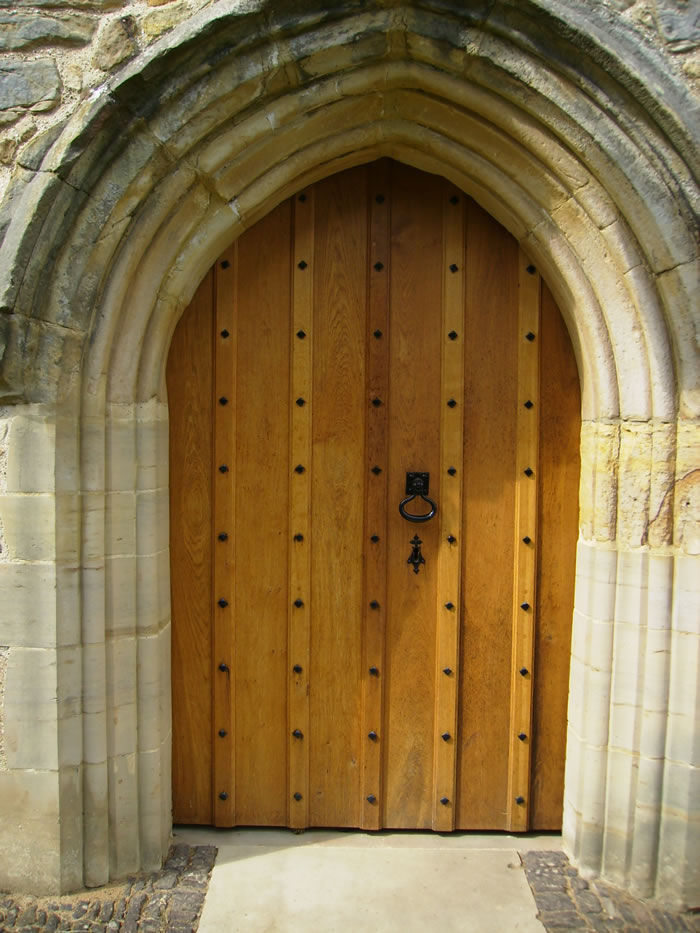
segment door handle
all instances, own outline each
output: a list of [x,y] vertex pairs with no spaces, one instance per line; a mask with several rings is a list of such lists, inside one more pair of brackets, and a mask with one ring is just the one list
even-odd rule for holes
[[[409,522],[420,523],[426,522],[433,518],[437,511],[437,504],[427,495],[429,491],[429,473],[412,471],[406,473],[406,497],[402,499],[399,505],[399,511],[402,517]],[[424,514],[418,515],[406,511],[406,505],[412,501],[418,496],[430,506],[430,511]]]

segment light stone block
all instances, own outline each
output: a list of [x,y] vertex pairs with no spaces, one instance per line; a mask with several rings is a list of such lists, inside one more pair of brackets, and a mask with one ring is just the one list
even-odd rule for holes
[[142,491],[155,489],[168,484],[169,477],[168,468],[168,423],[166,414],[165,419],[161,417],[149,419],[139,419],[136,424],[136,439],[138,455],[138,473],[136,483],[136,488]]
[[107,717],[105,711],[93,713],[86,713],[82,715],[84,749],[83,756],[86,764],[97,764],[107,762]]
[[59,564],[56,568],[56,639],[58,645],[74,645],[80,642],[82,638],[81,609],[81,568],[76,564]]
[[160,867],[162,860],[162,853],[160,837],[160,799],[162,791],[161,750],[159,746],[151,751],[143,751],[138,754],[140,854],[145,870],[155,870]]
[[664,768],[662,806],[668,810],[686,814],[690,818],[700,818],[700,769],[681,763],[666,761]]
[[162,565],[161,552],[140,557],[138,563],[138,573],[136,581],[136,594],[138,606],[138,616],[137,623],[139,632],[144,633],[158,630],[161,616],[161,610],[160,603],[162,584],[158,577],[159,569]]
[[568,708],[568,720],[569,724],[576,734],[582,738],[584,734],[584,709],[586,693],[586,669],[584,664],[576,658],[572,657],[570,663],[569,693]]
[[161,631],[159,644],[160,654],[160,673],[159,677],[161,686],[159,698],[160,728],[161,741],[171,733],[172,723],[171,662],[171,626],[169,622]]
[[666,734],[666,743],[665,756],[667,760],[687,764],[696,768],[700,767],[700,730],[698,726],[699,717],[696,707],[687,714],[669,714],[667,721]]
[[565,803],[564,810],[566,813],[567,805],[576,806],[580,798],[582,752],[583,744],[581,739],[570,726],[567,730],[567,740],[565,766],[564,797]]
[[137,625],[137,594],[136,590],[137,572],[137,561],[134,555],[107,558],[105,562],[105,584],[106,588],[105,629],[107,637],[127,635],[134,635]]
[[112,492],[105,494],[105,552],[107,556],[133,555],[136,551],[136,497],[134,492]]
[[664,763],[662,758],[648,758],[640,757],[638,767],[638,779],[636,801],[637,807],[658,811],[661,804],[663,783]]
[[639,743],[639,753],[647,759],[660,759],[664,756],[666,740],[667,714],[665,710],[650,711],[644,710],[641,717],[641,725]]
[[599,622],[594,620],[590,624],[590,642],[586,662],[594,671],[607,672],[612,671],[613,643],[613,626],[611,622]]
[[650,629],[665,629],[671,626],[674,562],[673,555],[649,553],[649,562],[648,597],[649,597],[647,623]]
[[669,907],[676,910],[684,909],[689,905],[697,905],[700,900],[700,816],[694,815],[688,819],[685,815],[672,812],[664,812],[660,830],[658,868],[655,889],[655,896]]
[[137,703],[119,705],[111,708],[109,717],[107,721],[107,737],[108,757],[111,759],[116,757],[130,755],[135,751],[138,739],[137,718]]
[[[584,742],[581,750],[582,758],[582,771],[579,797],[583,821],[588,826],[598,826],[601,832],[604,825],[606,785],[607,749],[591,746]],[[602,852],[602,840],[600,846]]]
[[8,661],[6,676],[4,706],[4,740],[7,763],[10,769],[56,770],[58,766],[58,740],[57,669],[56,650],[47,648],[13,648]]
[[609,743],[612,748],[621,749],[628,753],[636,752],[639,747],[639,736],[641,729],[642,711],[637,707],[618,704],[612,704],[610,714],[610,728]]
[[631,834],[634,818],[634,803],[637,775],[637,757],[619,750],[610,750],[608,755],[605,822],[606,836],[609,831],[625,839]]
[[673,603],[672,622],[674,630],[681,632],[688,632],[700,636],[700,560],[696,557],[677,555],[675,562],[675,571],[673,589]]
[[2,612],[0,616],[0,644],[28,647],[54,647],[57,639],[56,620],[56,567],[50,563],[0,563],[0,591],[2,595]]
[[585,690],[583,700],[583,719],[582,736],[589,745],[600,747],[607,745],[609,736],[609,716],[611,676],[609,672],[587,668],[585,674]]
[[55,496],[49,494],[20,494],[10,495],[0,495],[0,518],[8,550],[8,557],[12,560],[37,561],[53,561],[56,556]]
[[647,602],[648,552],[640,551],[621,551],[618,558],[617,577],[617,587],[615,601],[615,621],[638,625],[646,620]]
[[638,624],[629,625],[622,623],[617,623],[614,628],[613,671],[611,688],[613,703],[621,705],[641,706],[643,702],[644,688],[643,670],[646,647],[646,627]]
[[155,490],[149,490],[138,493],[137,498],[137,541],[139,554],[149,554],[169,548],[169,495],[167,487]]
[[81,496],[82,507],[81,522],[81,545],[82,551],[81,558],[84,566],[88,566],[92,563],[102,566],[106,552],[106,529],[105,496],[100,492],[83,492]]
[[85,856],[84,860],[85,884],[90,887],[106,884],[109,879],[109,849],[108,796],[108,767],[106,762],[83,764],[84,807],[83,822],[84,826]]
[[133,705],[136,701],[137,692],[136,677],[136,638],[131,636],[124,636],[116,639],[109,639],[106,644],[106,693],[108,709],[113,709],[126,705]]
[[647,628],[646,649],[644,663],[644,698],[643,702],[645,710],[666,712],[668,706],[671,662],[671,632],[668,630]]
[[106,488],[112,491],[131,491],[135,488],[138,463],[136,445],[136,427],[133,415],[121,418],[112,416],[107,420],[106,435]]
[[39,416],[34,417],[28,415],[12,417],[9,433],[8,446],[6,487],[8,493],[52,493],[55,488],[55,466],[56,428],[53,422]]
[[80,767],[83,760],[83,725],[81,714],[58,719],[58,763],[59,769]]
[[574,609],[573,615],[571,652],[572,657],[584,664],[589,655],[589,648],[590,644],[592,620],[578,609]]
[[160,657],[162,637],[158,635],[137,638],[137,665],[139,694],[138,713],[138,747],[140,752],[153,750],[159,747],[162,737],[161,733],[160,696],[162,690],[160,681],[161,661]]
[[108,759],[108,788],[110,873],[111,877],[118,878],[139,870],[140,865],[139,854],[138,831],[134,831],[139,822],[138,798],[137,755],[133,754]]
[[627,874],[627,883],[632,893],[641,898],[652,898],[654,894],[657,855],[659,837],[660,811],[658,807],[638,804],[635,809],[635,819],[633,832],[631,838],[629,867]]
[[[599,547],[595,549],[589,569],[577,566],[577,573],[575,593],[575,608],[590,617],[602,621],[612,621],[614,617],[617,552]],[[579,553],[584,552],[584,546],[579,545]]]
[[55,893],[61,887],[61,856],[59,810],[59,776],[57,771],[28,770],[24,771],[0,771],[0,800],[2,804],[2,818],[0,822],[0,890],[22,893]]

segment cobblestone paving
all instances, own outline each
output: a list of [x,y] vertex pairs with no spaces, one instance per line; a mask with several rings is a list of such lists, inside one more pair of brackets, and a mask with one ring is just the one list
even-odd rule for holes
[[161,871],[133,878],[122,884],[55,898],[0,895],[0,933],[17,930],[23,933],[52,933],[56,931],[87,931],[93,933],[192,933],[197,929],[217,850],[215,846],[193,846],[179,844],[172,847]]
[[627,893],[599,881],[588,882],[580,877],[561,851],[532,851],[522,854],[523,865],[539,911],[538,918],[549,933],[572,931],[603,933],[614,931],[621,933],[696,933],[700,930],[700,914],[691,912],[682,914],[669,912],[631,897]]

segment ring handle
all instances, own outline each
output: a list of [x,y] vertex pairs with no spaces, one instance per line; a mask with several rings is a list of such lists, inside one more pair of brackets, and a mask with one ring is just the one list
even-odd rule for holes
[[437,506],[434,501],[424,494],[420,494],[420,498],[430,505],[430,512],[420,515],[411,514],[407,512],[405,506],[419,495],[415,493],[405,497],[399,504],[399,511],[401,515],[405,520],[416,523],[421,523],[426,522],[433,518],[437,511]]

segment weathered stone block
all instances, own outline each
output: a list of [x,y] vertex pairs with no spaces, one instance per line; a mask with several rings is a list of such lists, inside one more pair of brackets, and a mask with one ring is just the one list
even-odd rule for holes
[[0,822],[0,851],[4,854],[0,864],[0,889],[17,892],[54,893],[61,887],[61,858],[59,812],[59,777],[57,771],[0,771],[0,799],[2,803],[2,818]]
[[98,38],[98,43],[93,59],[94,64],[103,71],[109,71],[135,54],[138,48],[135,37],[136,33],[136,19],[131,16],[125,16],[108,23]]
[[20,61],[4,59],[0,61],[0,125],[13,122],[28,111],[40,112],[52,109],[60,101],[60,78],[54,59],[40,59],[32,61]]
[[0,13],[0,50],[9,51],[34,48],[51,44],[84,45],[90,41],[96,27],[96,22],[92,17],[77,13],[63,12],[59,15],[47,14],[39,14],[29,11],[15,10],[8,13]]

